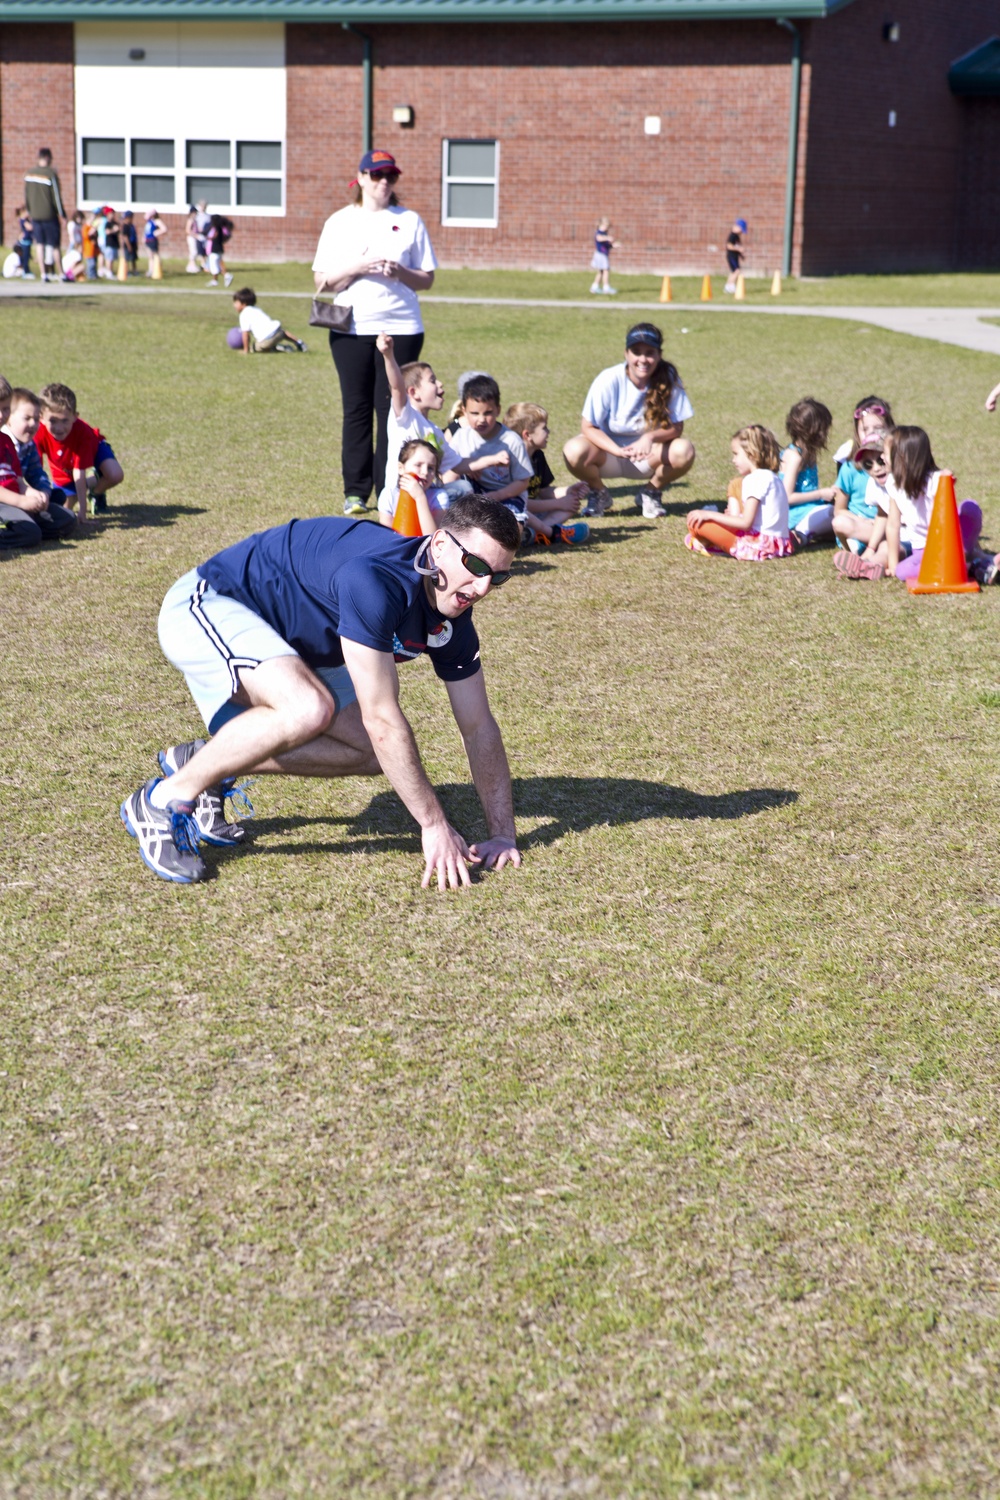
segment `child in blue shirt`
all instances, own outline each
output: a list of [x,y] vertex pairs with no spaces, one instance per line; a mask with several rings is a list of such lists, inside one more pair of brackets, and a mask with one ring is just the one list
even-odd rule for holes
[[617,295],[616,290],[611,287],[609,282],[611,249],[617,248],[618,242],[613,239],[610,222],[606,216],[602,216],[598,222],[594,238],[594,251],[591,262],[591,268],[596,273],[590,289],[591,294]]
[[832,535],[834,489],[820,487],[817,463],[818,455],[826,446],[833,419],[829,408],[812,397],[807,397],[794,404],[786,418],[786,430],[791,441],[781,452],[780,472],[785,484],[789,502],[789,525],[794,548]]

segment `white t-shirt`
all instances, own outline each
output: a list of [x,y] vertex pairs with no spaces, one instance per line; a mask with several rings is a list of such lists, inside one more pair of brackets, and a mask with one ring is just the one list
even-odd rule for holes
[[887,475],[885,489],[890,498],[895,500],[901,516],[901,539],[910,543],[915,552],[925,547],[940,471],[933,471],[928,477],[925,485],[918,495],[910,497],[897,486],[891,473]]
[[497,453],[505,448],[510,455],[510,464],[483,469],[471,477],[474,484],[484,492],[504,488],[518,480],[530,480],[534,471],[525,445],[520,435],[502,424],[498,424],[497,430],[490,439],[485,439],[468,426],[460,425],[451,438],[454,450],[460,458],[480,457],[488,453]]
[[239,327],[244,331],[249,331],[256,343],[261,343],[272,337],[282,326],[279,320],[269,317],[259,306],[243,306],[239,316]]
[[783,538],[789,537],[788,514],[788,495],[781,475],[770,470],[758,468],[745,475],[742,482],[742,498],[744,503],[752,497],[759,501],[754,528],[762,533]]
[[886,488],[878,483],[873,477],[869,475],[864,494],[864,503],[868,506],[873,507],[883,514],[887,514],[889,506],[889,499]]
[[[312,269],[331,275],[366,258],[390,259],[410,269],[431,271],[438,265],[424,223],[416,212],[397,206],[371,213],[360,205],[349,205],[330,216],[321,232]],[[384,331],[396,334],[420,333],[423,329],[417,294],[397,279],[378,276],[361,276],[333,298],[336,305],[353,307],[355,334],[377,334]]]
[[439,453],[439,473],[452,469],[461,461],[461,456],[453,449],[449,438],[408,400],[399,418],[391,406],[387,426],[386,482],[376,504],[379,511],[394,515],[398,496],[398,460],[401,449],[407,441],[419,438],[429,442]]
[[[622,362],[601,372],[592,383],[583,408],[583,417],[621,446],[626,446],[646,431],[644,411],[647,391],[636,387],[628,378],[626,363]],[[669,423],[685,422],[693,415],[693,408],[682,384],[679,379],[672,390],[668,410]]]

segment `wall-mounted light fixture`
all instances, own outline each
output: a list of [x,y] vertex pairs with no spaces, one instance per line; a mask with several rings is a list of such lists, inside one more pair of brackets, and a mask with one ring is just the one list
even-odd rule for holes
[[414,121],[414,108],[409,105],[393,106],[392,115],[393,123],[401,126],[405,128],[412,128]]
[[659,136],[661,133],[661,116],[650,116],[644,117],[644,133],[648,136]]
[[140,47],[131,48],[128,55],[131,61],[141,61],[145,59],[146,55],[145,49]]
[[882,32],[883,40],[895,43],[900,40],[900,24],[895,22],[887,22],[883,24]]

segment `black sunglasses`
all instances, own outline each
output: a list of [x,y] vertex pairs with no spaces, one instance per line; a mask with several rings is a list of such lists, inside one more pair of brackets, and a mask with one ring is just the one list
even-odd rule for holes
[[868,470],[876,466],[886,466],[886,461],[884,455],[869,452],[862,456],[860,461],[862,469]]
[[478,578],[490,578],[492,587],[499,588],[512,577],[511,569],[495,570],[483,559],[477,555],[466,550],[461,542],[449,531],[445,529],[445,533],[449,538],[460,550],[462,564],[470,574]]

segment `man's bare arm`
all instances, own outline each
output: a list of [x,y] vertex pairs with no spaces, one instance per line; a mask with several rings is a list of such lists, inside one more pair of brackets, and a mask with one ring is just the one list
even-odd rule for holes
[[488,840],[473,846],[473,852],[479,855],[487,868],[501,868],[507,862],[520,866],[521,856],[517,849],[510,770],[499,727],[490,709],[483,674],[480,670],[473,677],[446,684],[453,713],[460,731],[471,771],[485,816],[490,836]]

